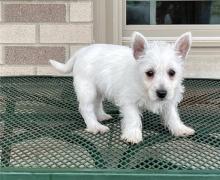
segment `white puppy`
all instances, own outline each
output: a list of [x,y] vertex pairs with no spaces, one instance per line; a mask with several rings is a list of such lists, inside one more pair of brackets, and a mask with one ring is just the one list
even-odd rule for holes
[[174,136],[186,136],[194,134],[194,130],[184,125],[179,116],[177,108],[178,103],[181,101],[184,88],[182,85],[184,60],[189,52],[191,45],[191,33],[186,33],[179,37],[174,44],[159,42],[148,43],[141,33],[135,32],[132,38],[132,48],[115,45],[99,44],[91,45],[80,50],[65,64],[50,60],[50,63],[58,70],[63,73],[68,73],[73,71],[75,91],[76,91],[79,103],[79,107],[81,114],[84,119],[87,126],[87,131],[95,134],[99,132],[102,133],[109,131],[109,128],[101,124],[100,121],[106,120],[112,117],[104,112],[102,102],[104,97],[115,103],[119,107],[123,117],[121,125],[122,127],[122,139],[128,142],[135,143],[142,141],[142,131],[141,112],[146,109],[161,115],[164,124]]

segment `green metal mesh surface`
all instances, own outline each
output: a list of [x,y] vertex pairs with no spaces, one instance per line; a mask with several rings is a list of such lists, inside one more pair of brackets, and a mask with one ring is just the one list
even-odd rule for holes
[[72,84],[73,79],[68,77],[0,77],[0,154],[1,168],[9,167],[14,168],[65,168],[98,169],[113,169],[172,170],[201,170],[220,169],[220,81],[216,80],[195,80],[191,79],[185,80],[186,91],[184,98],[179,108],[182,120],[196,130],[196,135],[186,138],[178,138],[172,137],[169,133],[161,124],[158,116],[146,111],[143,116],[143,143],[136,145],[130,145],[120,140],[120,119],[117,108],[110,103],[105,102],[105,111],[113,116],[113,120],[104,122],[110,129],[109,133],[101,135],[99,134],[95,135],[85,132],[85,124],[81,116],[78,111],[78,105]]

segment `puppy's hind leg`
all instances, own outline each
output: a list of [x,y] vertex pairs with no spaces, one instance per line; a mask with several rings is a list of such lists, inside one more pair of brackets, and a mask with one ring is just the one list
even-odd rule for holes
[[90,132],[94,134],[97,134],[98,132],[103,133],[110,131],[108,127],[101,124],[97,121],[97,118],[95,112],[95,104],[97,96],[96,89],[94,85],[90,82],[84,79],[80,79],[76,77],[75,76],[74,82],[77,95],[79,103],[79,109],[83,118],[87,126],[86,131]]
[[95,110],[98,121],[101,121],[108,120],[112,118],[112,116],[106,113],[105,113],[102,102],[103,100],[102,96],[98,93],[97,96],[95,104]]

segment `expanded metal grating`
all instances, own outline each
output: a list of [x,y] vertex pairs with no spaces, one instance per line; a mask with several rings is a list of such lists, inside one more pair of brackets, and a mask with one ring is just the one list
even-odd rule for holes
[[105,102],[105,111],[113,116],[113,120],[103,122],[110,128],[110,132],[102,135],[99,134],[95,135],[85,132],[85,124],[78,111],[78,104],[74,92],[72,83],[73,79],[69,77],[0,77],[0,154],[1,168],[11,167],[16,168],[70,168],[93,169],[111,169],[178,170],[201,170],[220,169],[220,80],[201,80],[191,79],[185,80],[186,91],[184,95],[184,99],[180,105],[179,110],[183,121],[188,125],[192,126],[197,132],[194,136],[186,138],[176,138],[170,135],[168,131],[162,126],[158,115],[147,112],[143,114],[143,143],[136,145],[130,145],[120,140],[120,120],[118,108],[108,102]]

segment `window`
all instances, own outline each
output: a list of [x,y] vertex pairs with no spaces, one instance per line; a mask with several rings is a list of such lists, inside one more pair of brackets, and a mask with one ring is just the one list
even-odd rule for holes
[[167,24],[220,24],[220,1],[215,0],[215,1],[176,1],[142,1],[126,0],[126,25],[152,25],[156,24],[158,25]]
[[173,41],[176,37],[185,32],[190,31],[193,33],[194,46],[220,46],[220,0],[184,0],[186,1],[174,0],[170,1],[164,0],[123,0],[122,3],[122,44],[127,44],[131,35],[133,31],[138,31],[142,33],[151,40],[160,40]]

